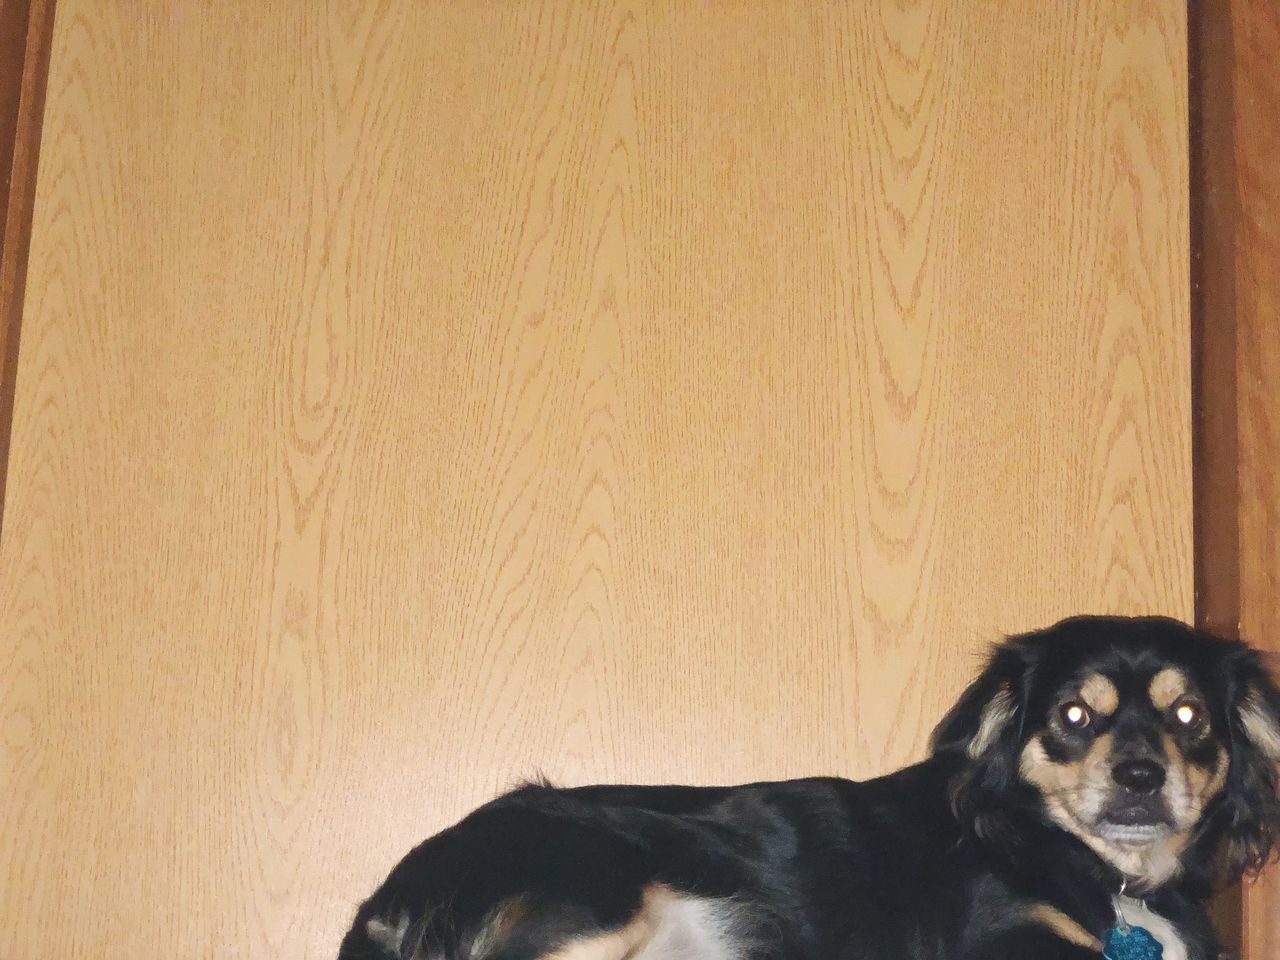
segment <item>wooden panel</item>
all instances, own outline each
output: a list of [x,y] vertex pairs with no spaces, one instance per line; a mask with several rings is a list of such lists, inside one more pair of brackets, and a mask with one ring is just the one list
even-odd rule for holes
[[[1196,218],[1193,236],[1198,252],[1192,271],[1196,284],[1196,568],[1198,617],[1214,629],[1238,634],[1280,653],[1280,478],[1275,474],[1280,455],[1280,283],[1274,266],[1280,259],[1280,175],[1274,160],[1280,150],[1280,81],[1274,68],[1274,51],[1280,44],[1280,10],[1265,0],[1234,0],[1225,4],[1195,4],[1193,106]],[[1244,960],[1262,960],[1280,955],[1280,880],[1274,867],[1262,880],[1224,898],[1221,914]]]
[[929,728],[993,636],[1082,610],[1191,612],[1185,13],[1181,3],[973,4],[315,4],[307,2],[105,4],[64,0],[55,35],[0,567],[0,692],[5,814],[0,821],[0,955],[328,956],[353,905],[411,843],[518,777],[541,770],[560,780],[730,781],[816,772],[874,773],[920,755]]
[[[1280,78],[1276,76],[1274,51],[1280,47],[1280,11],[1273,5],[1256,2],[1246,5],[1232,4],[1237,22],[1239,130],[1247,132],[1236,140],[1236,160],[1242,200],[1237,253],[1238,444],[1239,468],[1240,626],[1242,634],[1280,654],[1280,475],[1276,474],[1280,457],[1280,280],[1275,271],[1280,259],[1280,173],[1275,166],[1280,150]],[[1244,956],[1249,960],[1280,957],[1280,873],[1273,866],[1263,882],[1247,887],[1244,902]]]
[[3,523],[3,508],[19,338],[32,213],[54,9],[53,0],[0,0],[0,530]]

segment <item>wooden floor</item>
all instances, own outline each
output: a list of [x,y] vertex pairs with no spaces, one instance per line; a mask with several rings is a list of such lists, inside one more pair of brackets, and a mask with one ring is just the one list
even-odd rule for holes
[[330,957],[353,907],[409,845],[520,777],[714,782],[815,773],[872,774],[913,759],[990,639],[1079,610],[1192,614],[1185,4],[1175,2],[794,4],[150,2],[58,1],[22,336],[0,573],[0,957]]

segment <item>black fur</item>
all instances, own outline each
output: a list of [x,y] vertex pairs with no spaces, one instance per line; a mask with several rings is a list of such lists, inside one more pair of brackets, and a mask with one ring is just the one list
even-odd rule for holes
[[[338,955],[344,960],[534,960],[578,938],[626,925],[655,884],[697,897],[732,899],[750,919],[751,946],[739,956],[823,960],[1014,960],[1097,960],[1099,954],[1028,918],[1028,904],[1049,904],[1098,939],[1114,921],[1112,899],[1123,879],[1117,870],[1048,818],[1039,792],[1019,776],[1019,756],[1029,737],[1043,729],[1063,687],[1089,669],[1146,677],[1164,665],[1177,665],[1194,680],[1210,713],[1211,733],[1231,758],[1224,786],[1199,819],[1176,876],[1144,894],[1149,906],[1176,924],[1193,960],[1215,959],[1218,951],[1203,906],[1212,884],[1262,867],[1280,840],[1276,761],[1246,735],[1238,710],[1250,696],[1280,725],[1280,694],[1255,652],[1164,619],[1077,618],[1004,642],[936,729],[929,760],[866,783],[824,778],[719,788],[602,786],[565,789],[533,784],[503,796],[411,851],[359,911]],[[520,914],[482,951],[473,940],[502,903],[519,902]],[[1007,696],[1009,708],[981,751],[971,749],[989,704]],[[397,951],[368,934],[373,918],[406,925]]]

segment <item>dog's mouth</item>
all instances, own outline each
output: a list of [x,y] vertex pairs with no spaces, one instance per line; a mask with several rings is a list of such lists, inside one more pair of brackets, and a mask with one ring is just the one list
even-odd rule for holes
[[1147,843],[1166,834],[1174,828],[1167,809],[1159,795],[1137,799],[1131,798],[1117,798],[1104,810],[1098,824],[1099,832],[1108,839],[1120,843]]

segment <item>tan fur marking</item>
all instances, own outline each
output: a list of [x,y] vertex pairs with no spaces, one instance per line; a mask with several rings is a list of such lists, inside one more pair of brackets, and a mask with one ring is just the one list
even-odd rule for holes
[[492,910],[473,937],[468,950],[469,957],[478,960],[495,951],[523,919],[529,915],[529,904],[523,896],[515,896],[501,903]]
[[1056,908],[1044,903],[1037,903],[1028,908],[1026,915],[1031,922],[1047,927],[1063,939],[1075,945],[1092,951],[1101,952],[1103,947],[1101,942],[1070,917]]
[[1160,710],[1166,710],[1188,692],[1189,684],[1186,675],[1179,669],[1175,667],[1168,667],[1155,674],[1148,687],[1148,695],[1153,705]]
[[735,937],[733,907],[724,901],[704,900],[679,894],[659,883],[645,890],[644,905],[628,925],[608,933],[579,939],[564,945],[547,956],[543,960],[677,960],[696,956],[702,960],[728,960],[739,955],[734,943]]
[[1184,777],[1190,789],[1191,796],[1198,802],[1191,814],[1197,818],[1207,804],[1224,786],[1229,763],[1226,753],[1220,749],[1216,753],[1213,768],[1205,768],[1195,764],[1187,763],[1182,757],[1173,738],[1166,735],[1163,739],[1165,752],[1170,761],[1168,773]]
[[978,730],[968,745],[967,752],[971,758],[976,759],[982,756],[994,745],[1002,730],[1012,717],[1015,709],[1012,693],[1006,688],[1001,688],[983,709]]
[[634,954],[653,934],[652,928],[642,913],[633,922],[622,928],[599,936],[581,939],[569,943],[547,956],[547,960],[622,960]]
[[1254,745],[1266,755],[1272,762],[1280,763],[1280,726],[1256,693],[1251,691],[1245,698],[1240,708],[1240,719],[1245,732]]
[[1080,689],[1080,695],[1094,713],[1104,716],[1109,716],[1113,714],[1119,705],[1119,693],[1113,682],[1108,678],[1100,674],[1093,674],[1086,679]]
[[1109,732],[1095,739],[1082,759],[1076,763],[1055,763],[1048,758],[1038,737],[1029,741],[1021,756],[1020,771],[1024,780],[1041,788],[1043,792],[1077,792],[1094,783],[1101,784],[1109,780],[1110,763],[1109,759],[1113,742],[1113,735]]
[[399,953],[409,925],[409,920],[406,914],[401,913],[396,919],[394,923],[388,918],[375,916],[366,921],[366,932],[369,938],[393,953]]

